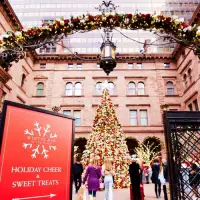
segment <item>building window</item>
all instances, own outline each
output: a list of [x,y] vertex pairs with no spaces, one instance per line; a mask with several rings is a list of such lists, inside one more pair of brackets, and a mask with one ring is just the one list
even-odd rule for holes
[[22,74],[21,87],[23,87],[25,82],[26,76],[25,74]]
[[108,88],[110,95],[113,95],[114,93],[115,88],[114,87],[114,83],[112,82],[108,82]]
[[144,95],[145,93],[145,86],[143,82],[139,82],[138,85],[138,95]]
[[199,111],[198,102],[196,98],[193,102],[195,110],[198,111]]
[[79,110],[74,110],[75,124],[75,125],[80,126],[81,124],[81,111]]
[[188,75],[190,82],[191,84],[192,82],[192,75],[191,74],[192,70],[190,69],[188,69]]
[[133,63],[128,63],[128,69],[133,69]]
[[73,64],[68,64],[68,69],[73,69]]
[[73,94],[73,87],[72,83],[67,83],[66,86],[65,91],[65,95],[68,96],[72,96]]
[[46,69],[46,64],[40,64],[40,69]]
[[51,43],[50,43],[48,44],[47,44],[44,46],[40,48],[40,53],[56,53],[56,48],[55,44]]
[[167,95],[174,95],[174,87],[173,82],[169,81],[171,82],[167,82]]
[[137,110],[130,110],[130,125],[133,126],[137,126]]
[[82,84],[79,82],[75,84],[75,96],[81,96],[82,94]]
[[128,94],[131,95],[135,95],[136,93],[136,86],[134,82],[129,82],[128,87]]
[[41,82],[37,84],[36,96],[43,96],[44,88],[44,83]]
[[189,104],[188,107],[189,111],[193,111],[193,109],[192,104]]
[[137,63],[137,67],[138,69],[142,69],[142,63]]
[[80,70],[82,69],[82,64],[77,64],[77,69]]
[[71,110],[63,110],[63,114],[66,115],[71,116]]
[[170,63],[164,63],[164,67],[165,69],[169,69],[170,67]]
[[102,82],[98,82],[97,81],[96,86],[95,90],[96,88],[96,94],[100,95],[102,92]]
[[188,75],[184,74],[183,78],[184,80],[185,86],[187,89],[187,76]]
[[140,125],[143,126],[147,126],[148,124],[147,110],[140,110]]

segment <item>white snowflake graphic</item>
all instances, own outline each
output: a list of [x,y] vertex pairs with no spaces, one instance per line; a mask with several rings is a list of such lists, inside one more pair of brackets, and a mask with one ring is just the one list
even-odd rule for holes
[[[57,149],[57,147],[51,143],[49,143],[49,140],[54,140],[58,138],[58,135],[55,133],[54,135],[50,130],[51,126],[52,125],[48,124],[42,130],[42,128],[39,123],[40,122],[37,122],[33,125],[35,126],[34,130],[29,131],[27,128],[24,132],[24,135],[27,135],[27,137],[29,141],[28,143],[23,143],[23,148],[27,150],[30,149],[32,150],[31,158],[36,159],[37,157],[37,155],[41,155],[45,158],[43,159],[48,159],[49,157],[49,152],[52,151],[56,151]],[[34,140],[38,141],[38,144],[35,144],[35,142],[30,142],[30,140],[34,141]]]

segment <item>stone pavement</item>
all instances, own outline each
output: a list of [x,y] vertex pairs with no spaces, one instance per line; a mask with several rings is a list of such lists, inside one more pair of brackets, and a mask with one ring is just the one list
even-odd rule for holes
[[[129,189],[117,189],[119,190],[114,190],[114,196],[113,200],[130,200],[130,194]],[[144,190],[145,196],[145,200],[156,200],[157,198],[155,197],[154,190],[154,185],[152,184],[144,184]],[[97,199],[95,200],[104,200],[104,191],[100,192],[97,193]],[[161,200],[165,199],[163,197],[163,192],[160,193],[162,193],[161,198],[160,200]],[[76,200],[75,195],[74,196],[73,200]]]

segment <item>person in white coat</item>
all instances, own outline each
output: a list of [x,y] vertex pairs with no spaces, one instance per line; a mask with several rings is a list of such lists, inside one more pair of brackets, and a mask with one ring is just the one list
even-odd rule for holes
[[115,175],[114,168],[113,168],[111,159],[110,159],[106,157],[104,163],[104,165],[102,167],[102,174],[104,177],[105,194],[105,200],[113,200],[113,176]]

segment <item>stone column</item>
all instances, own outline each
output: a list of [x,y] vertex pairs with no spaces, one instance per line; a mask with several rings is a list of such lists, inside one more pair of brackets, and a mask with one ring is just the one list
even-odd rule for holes
[[0,68],[0,102],[1,102],[3,95],[3,87],[8,81],[9,80],[12,78],[8,73],[9,72],[6,72],[1,66]]

